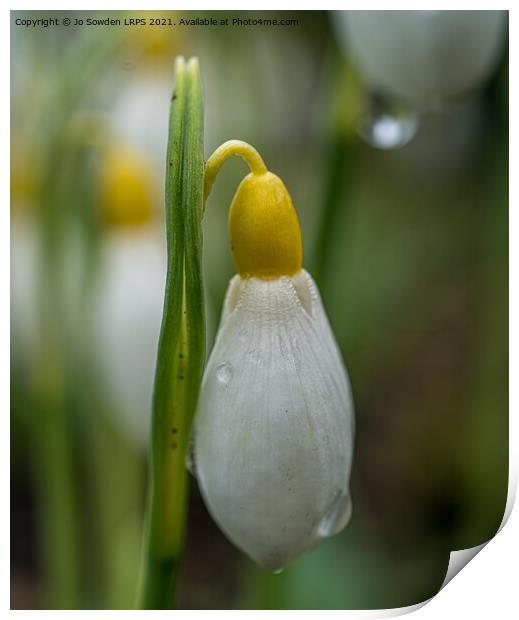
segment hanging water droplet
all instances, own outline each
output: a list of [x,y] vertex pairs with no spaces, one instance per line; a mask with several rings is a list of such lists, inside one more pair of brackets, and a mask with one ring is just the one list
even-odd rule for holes
[[231,381],[233,374],[233,366],[228,362],[223,362],[217,366],[216,371],[216,375],[218,382],[222,385],[227,385]]
[[187,451],[186,456],[185,464],[187,469],[192,476],[196,478],[197,476],[196,466],[195,449],[195,443],[193,434],[190,439]]
[[280,568],[273,571],[272,572],[273,575],[278,575],[283,573],[285,569],[284,568]]
[[357,127],[358,134],[368,143],[378,149],[387,150],[403,147],[416,135],[419,125],[419,115],[417,111],[410,107],[375,93],[370,93],[367,108]]
[[317,532],[320,537],[328,537],[337,533],[345,527],[351,515],[352,508],[351,499],[348,492],[338,491],[329,506],[324,516],[320,521]]

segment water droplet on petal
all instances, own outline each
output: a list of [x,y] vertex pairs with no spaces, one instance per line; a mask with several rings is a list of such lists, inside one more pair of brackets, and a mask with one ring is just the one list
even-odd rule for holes
[[403,147],[416,135],[419,125],[419,115],[416,110],[398,102],[390,100],[375,93],[370,93],[368,106],[357,128],[359,135],[370,145],[383,150],[388,150]]
[[324,516],[319,524],[317,532],[320,537],[328,537],[337,533],[345,527],[351,515],[352,508],[351,499],[348,492],[338,491],[329,506]]
[[230,383],[232,379],[233,375],[233,366],[228,362],[224,362],[219,364],[216,368],[216,376],[219,383],[224,386]]

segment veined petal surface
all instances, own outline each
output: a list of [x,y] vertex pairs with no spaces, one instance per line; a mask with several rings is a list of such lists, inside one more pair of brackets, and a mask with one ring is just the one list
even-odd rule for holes
[[335,534],[345,526],[350,516],[349,478],[353,451],[354,413],[348,378],[316,286],[309,274],[302,269],[298,274],[269,280],[235,276],[229,285],[217,339],[205,372],[193,429],[197,477],[202,494],[212,516],[228,538],[260,565],[271,570],[279,569],[312,547],[323,537]]

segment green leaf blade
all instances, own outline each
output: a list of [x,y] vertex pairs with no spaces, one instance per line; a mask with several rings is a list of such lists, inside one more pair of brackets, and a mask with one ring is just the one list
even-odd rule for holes
[[175,66],[175,86],[171,104],[166,179],[166,226],[168,262],[163,318],[159,343],[153,401],[148,509],[144,548],[140,607],[147,609],[169,609],[172,605],[183,553],[187,512],[188,481],[185,463],[192,421],[197,401],[204,361],[205,326],[202,271],[202,238],[201,225],[204,164],[203,153],[203,101],[198,63],[194,58],[187,64],[179,56]]

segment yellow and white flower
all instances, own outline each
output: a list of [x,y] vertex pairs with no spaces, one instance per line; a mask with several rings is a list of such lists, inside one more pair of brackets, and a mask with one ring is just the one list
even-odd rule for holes
[[111,411],[119,429],[138,449],[144,449],[148,439],[149,419],[142,413],[148,410],[152,397],[153,374],[156,358],[156,344],[159,336],[166,272],[165,245],[156,220],[159,203],[158,181],[153,172],[153,164],[142,149],[117,139],[101,151],[101,163],[97,189],[101,217],[105,226],[101,247],[102,252],[96,282],[94,312],[97,359],[107,383]]
[[251,146],[239,141],[230,141],[219,148],[208,161],[206,172],[206,196],[223,161],[233,154],[242,155],[252,170],[240,185],[230,208],[229,223],[232,249],[238,273],[229,284],[217,338],[206,368],[193,428],[195,470],[203,497],[212,516],[229,539],[260,565],[271,570],[279,569],[311,548],[323,538],[339,532],[348,522],[351,512],[349,481],[353,450],[354,416],[348,377],[314,280],[302,267],[302,242],[298,218],[287,189],[279,178],[268,171],[259,155]]

